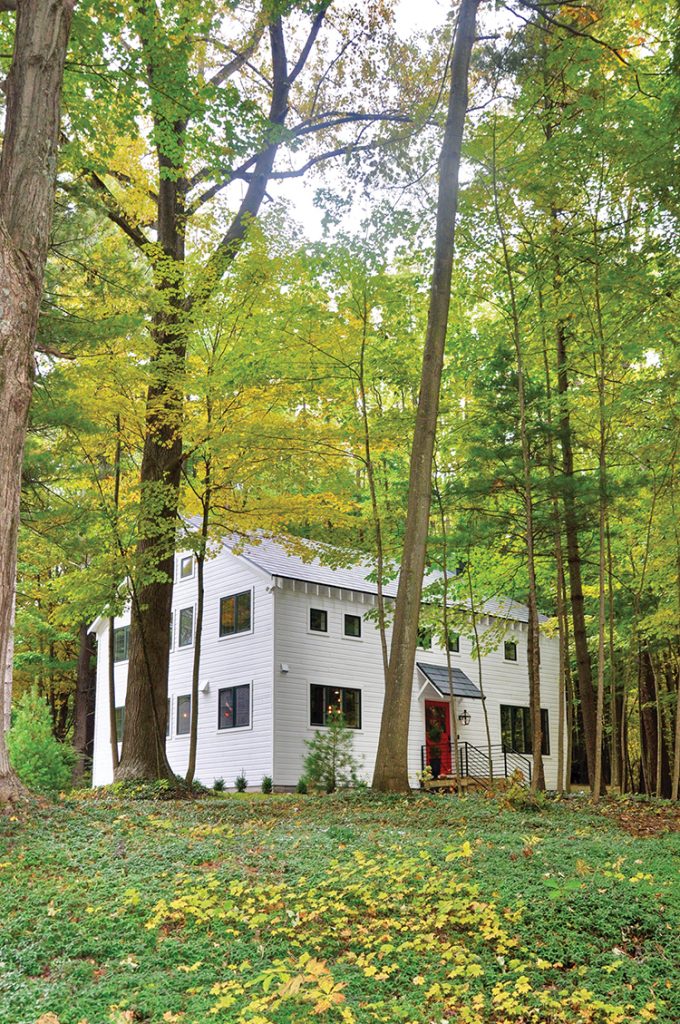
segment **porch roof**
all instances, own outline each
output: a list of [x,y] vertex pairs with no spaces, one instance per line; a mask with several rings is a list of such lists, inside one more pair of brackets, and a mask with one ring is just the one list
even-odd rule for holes
[[[449,675],[447,666],[428,664],[417,661],[416,666],[423,676],[444,696],[450,696]],[[460,668],[452,666],[451,671],[453,682],[453,692],[455,696],[473,699],[482,699],[482,694],[480,690]]]

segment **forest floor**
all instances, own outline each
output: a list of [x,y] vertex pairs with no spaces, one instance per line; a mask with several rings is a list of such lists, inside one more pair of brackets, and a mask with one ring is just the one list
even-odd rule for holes
[[310,1022],[448,1024],[558,1024],[637,1024],[680,1020],[678,814],[669,805],[607,800],[596,811],[584,798],[514,810],[501,798],[428,796],[389,798],[357,793],[330,797],[228,795],[191,802],[160,802],[82,795],[0,816],[0,1023],[5,1024],[273,1024]]

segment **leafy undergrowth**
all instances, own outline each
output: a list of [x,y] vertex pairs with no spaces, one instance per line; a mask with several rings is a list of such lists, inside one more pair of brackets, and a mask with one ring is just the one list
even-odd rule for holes
[[535,812],[510,811],[484,798],[383,798],[364,794],[334,797],[232,796],[200,802],[153,803],[112,798],[69,801],[35,809],[29,818],[0,818],[0,1020],[5,1024],[81,1024],[207,1024],[297,1024],[304,1021],[479,1024],[636,1024],[680,1020],[673,952],[680,922],[673,856],[679,841],[673,833],[638,839],[584,803],[551,804]]

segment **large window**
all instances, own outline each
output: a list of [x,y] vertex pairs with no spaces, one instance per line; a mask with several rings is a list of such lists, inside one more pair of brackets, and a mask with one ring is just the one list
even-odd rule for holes
[[178,641],[178,647],[184,647],[190,646],[193,642],[193,633],[194,609],[193,606],[179,610]]
[[177,712],[176,735],[186,735],[190,733],[191,719],[191,695],[177,696]]
[[361,691],[357,689],[316,685],[310,685],[310,725],[315,726],[328,726],[328,715],[334,711],[341,710],[343,714],[345,723],[350,728],[361,729]]
[[344,614],[344,635],[348,637],[357,638],[361,638],[362,632],[362,619],[360,615],[350,614]]
[[115,628],[113,636],[114,642],[114,662],[120,662],[128,660],[129,642],[129,638],[130,626],[124,626],[119,628]]
[[[526,754],[532,754],[531,719],[529,707],[501,705],[501,737],[504,748]],[[541,708],[542,748],[542,754],[548,756],[550,752],[548,711]]]
[[517,662],[518,658],[517,653],[517,642],[510,640],[506,640],[504,643],[504,657],[506,661]]
[[218,726],[219,730],[237,728],[242,728],[250,726],[250,684],[219,689],[218,700]]
[[310,608],[310,612],[309,627],[311,631],[327,633],[328,631],[328,618],[327,611],[315,608]]
[[251,610],[251,590],[224,597],[220,601],[220,614],[219,635],[222,637],[250,631],[252,619]]

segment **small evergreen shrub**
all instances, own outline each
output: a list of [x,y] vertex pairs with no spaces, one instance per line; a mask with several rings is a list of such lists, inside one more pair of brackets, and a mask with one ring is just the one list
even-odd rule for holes
[[48,705],[34,688],[24,694],[17,702],[13,722],[8,735],[8,747],[12,766],[23,783],[30,789],[39,793],[56,794],[61,790],[70,788],[73,768],[78,756],[70,745],[57,741],[52,732],[52,722]]
[[353,753],[353,733],[346,725],[341,710],[330,709],[327,717],[328,727],[323,731],[317,731],[313,739],[305,742],[309,751],[304,763],[304,777],[307,783],[331,793],[338,789],[357,785],[359,764]]
[[216,792],[223,792],[225,789],[225,782],[224,778],[220,777],[215,779],[213,785],[213,790]]
[[268,776],[264,776],[261,783],[261,790],[263,794],[272,794],[273,785],[272,778]]
[[302,776],[298,781],[296,788],[296,792],[299,794],[307,794],[308,790],[306,779]]
[[236,777],[235,782],[236,791],[241,793],[246,791],[248,784],[247,778],[246,778],[243,770],[242,768],[241,774]]

